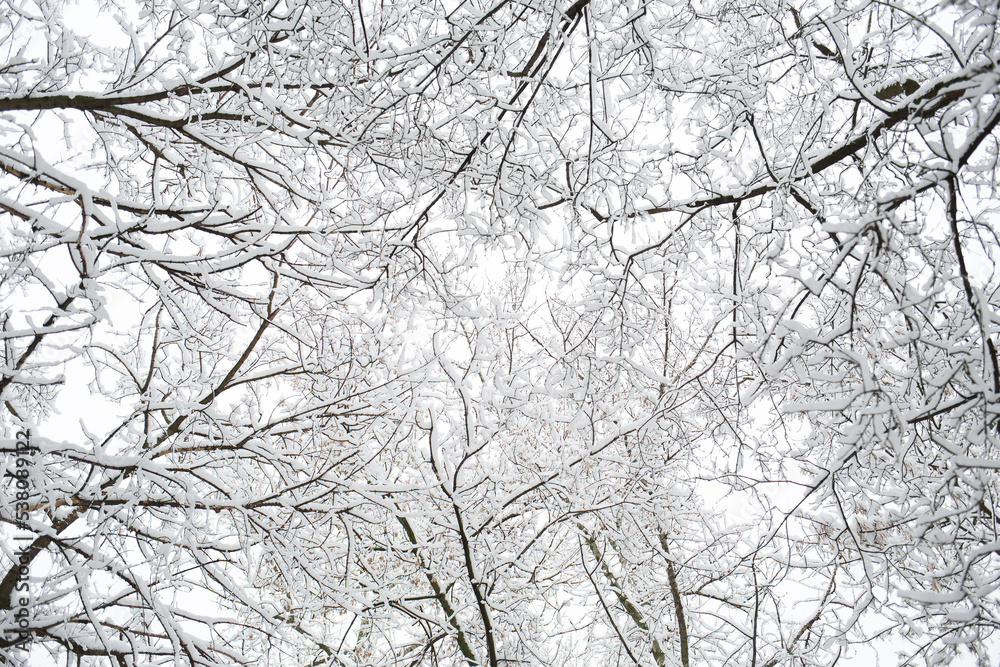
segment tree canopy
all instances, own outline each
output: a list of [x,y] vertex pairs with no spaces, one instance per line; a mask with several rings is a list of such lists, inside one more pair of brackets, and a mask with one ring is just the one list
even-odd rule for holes
[[962,654],[985,665],[1000,622],[1000,360],[998,4],[992,0],[896,3],[886,0],[355,0],[92,0],[0,0],[0,439],[5,473],[0,501],[0,661],[81,665],[456,665],[830,665],[881,639],[906,663],[944,664]]

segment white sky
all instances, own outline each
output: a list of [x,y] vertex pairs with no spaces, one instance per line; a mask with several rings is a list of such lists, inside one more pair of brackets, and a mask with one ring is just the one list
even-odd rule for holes
[[[39,424],[38,435],[56,440],[81,441],[85,436],[81,424],[86,423],[89,429],[97,433],[121,421],[130,411],[130,406],[114,402],[87,388],[93,378],[89,365],[81,362],[67,364],[65,372],[67,391],[63,392],[57,406],[60,415],[45,423]],[[91,0],[67,0],[60,6],[67,25],[80,34],[108,47],[127,43],[127,36],[109,14],[101,12],[97,1]],[[842,659],[839,664],[854,667],[866,667],[874,665],[895,665],[898,650],[906,650],[907,646],[901,642],[879,641],[868,647],[857,647],[855,657]],[[134,323],[140,305],[124,294],[109,293],[110,324],[103,324],[97,328],[98,334],[115,329],[128,331]],[[483,251],[478,256],[484,291],[497,284],[494,278],[504,275],[506,268],[502,251]],[[746,509],[737,496],[723,497],[722,492],[706,487],[703,491],[708,503],[726,507],[734,514],[746,514]],[[39,667],[56,666],[37,645],[32,651],[28,664]],[[64,153],[64,137],[51,133],[50,155]],[[1000,640],[990,643],[991,664],[1000,664]],[[977,665],[976,659],[968,655],[952,663],[960,667]],[[680,198],[684,193],[672,192],[673,197]],[[45,48],[41,41],[32,48]],[[789,500],[795,502],[794,491]],[[94,83],[100,84],[95,76]]]

